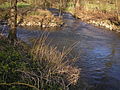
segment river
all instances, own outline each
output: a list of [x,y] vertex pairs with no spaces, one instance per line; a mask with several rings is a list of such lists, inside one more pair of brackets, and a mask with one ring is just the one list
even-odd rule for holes
[[[52,44],[58,46],[58,48],[66,47],[70,47],[72,45],[77,42],[77,43],[72,53],[77,56],[80,57],[79,60],[76,61],[76,66],[82,69],[81,70],[79,81],[75,87],[71,87],[71,90],[120,90],[120,34],[116,33],[112,31],[107,30],[98,28],[74,18],[71,14],[67,13],[64,13],[63,16],[65,23],[65,25],[64,26],[60,28],[56,28],[55,31],[53,31],[49,32],[48,38],[49,40],[51,39]],[[18,37],[20,38],[29,44],[30,44],[32,39],[35,39],[39,37],[43,32],[37,28],[31,28],[28,30],[24,28],[18,28]],[[47,32],[49,31],[44,31]]]

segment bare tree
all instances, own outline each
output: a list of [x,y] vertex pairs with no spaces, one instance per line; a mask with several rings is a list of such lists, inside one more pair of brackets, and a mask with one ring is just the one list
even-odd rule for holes
[[17,28],[17,2],[19,1],[15,0],[11,0],[10,3],[11,4],[10,15],[9,23],[10,27],[8,38],[13,42],[16,40],[17,40],[16,32]]

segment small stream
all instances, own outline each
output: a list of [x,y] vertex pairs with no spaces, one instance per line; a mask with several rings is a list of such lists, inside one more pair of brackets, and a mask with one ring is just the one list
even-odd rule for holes
[[[69,47],[75,43],[77,42],[76,46],[75,47],[72,52],[73,54],[80,57],[78,61],[76,62],[76,66],[82,69],[81,72],[79,80],[76,86],[75,87],[71,87],[71,90],[120,90],[120,34],[110,31],[103,29],[98,28],[80,21],[80,20],[74,18],[71,14],[67,13],[64,13],[63,16],[65,23],[65,24],[63,27],[59,28],[55,28],[55,31],[53,31],[49,32],[49,34],[48,39],[51,40],[52,44],[58,46],[58,48]],[[30,44],[32,39],[35,39],[39,37],[39,36],[44,32],[38,29],[40,28],[29,28],[29,30],[28,30],[25,28],[20,28],[19,26],[18,31],[18,37],[19,37],[23,40],[29,44]]]

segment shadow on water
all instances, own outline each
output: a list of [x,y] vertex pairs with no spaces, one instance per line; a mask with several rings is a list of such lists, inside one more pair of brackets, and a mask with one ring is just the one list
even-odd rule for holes
[[[75,43],[77,42],[76,46],[75,47],[72,52],[73,55],[76,55],[80,57],[80,59],[76,62],[76,66],[80,68],[82,68],[80,76],[78,83],[75,87],[71,87],[71,90],[120,90],[120,35],[114,32],[98,28],[80,21],[81,20],[74,19],[71,14],[67,13],[63,13],[63,17],[65,22],[65,24],[63,27],[59,28],[53,28],[56,30],[50,31],[52,32],[46,31],[44,32],[49,33],[48,40],[49,41],[51,41],[51,44],[58,47],[60,49],[64,47],[68,48],[69,47]],[[42,31],[37,28],[20,28],[19,26],[17,36],[29,44],[31,44],[32,40],[34,40],[41,36],[44,31]]]

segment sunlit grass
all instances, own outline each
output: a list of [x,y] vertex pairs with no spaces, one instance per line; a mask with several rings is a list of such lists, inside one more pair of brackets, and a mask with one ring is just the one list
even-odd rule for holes
[[[109,4],[111,3],[105,3],[107,2],[103,3],[99,2],[99,3],[94,2],[92,3],[85,1],[82,3],[80,3],[80,7],[83,7],[81,9],[89,10],[93,10],[106,11],[115,11],[119,9],[118,5],[117,7],[115,3]],[[67,5],[67,8],[64,10],[68,11],[71,11],[75,9],[75,6],[73,2],[69,2]]]
[[29,7],[30,5],[31,4],[20,2],[17,4],[18,8],[20,8]]
[[5,9],[10,7],[10,3],[6,2],[2,4],[1,3],[0,8]]
[[[18,8],[22,8],[30,6],[30,4],[21,2],[18,2],[17,4]],[[6,2],[2,4],[1,3],[0,8],[5,9],[10,7],[10,3]]]
[[116,4],[112,4],[104,3],[106,4],[96,3],[91,3],[93,4],[89,3],[85,3],[84,7],[86,8],[84,9],[91,10],[97,10],[95,9],[103,11],[105,10],[108,11],[113,11],[119,8],[114,5]]

